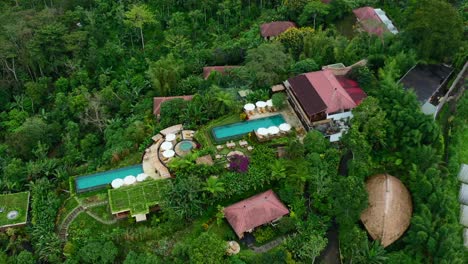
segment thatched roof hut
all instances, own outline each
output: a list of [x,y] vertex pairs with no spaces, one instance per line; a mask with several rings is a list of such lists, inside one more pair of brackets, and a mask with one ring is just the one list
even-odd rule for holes
[[366,183],[366,188],[369,195],[369,206],[361,215],[361,220],[372,238],[376,240],[380,240],[383,246],[386,247],[401,237],[410,224],[412,212],[412,204],[411,197],[409,192],[399,179],[393,176],[386,174],[378,174],[369,178]]

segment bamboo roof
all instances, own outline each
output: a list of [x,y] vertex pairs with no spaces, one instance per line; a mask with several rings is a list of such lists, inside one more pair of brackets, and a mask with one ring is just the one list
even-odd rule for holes
[[401,237],[410,224],[412,212],[412,200],[409,192],[399,179],[393,176],[386,174],[379,174],[370,177],[366,183],[366,188],[369,195],[369,206],[361,215],[361,220],[372,238],[376,240],[380,240],[384,247],[388,246]]

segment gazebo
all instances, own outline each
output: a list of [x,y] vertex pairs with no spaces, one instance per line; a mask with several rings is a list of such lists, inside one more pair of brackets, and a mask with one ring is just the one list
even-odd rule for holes
[[410,224],[412,212],[412,200],[409,192],[399,179],[393,176],[386,174],[377,174],[369,178],[366,183],[366,187],[369,197],[369,206],[361,215],[361,220],[369,233],[374,240],[380,240],[383,247],[386,247],[401,237]]
[[229,206],[224,209],[225,217],[234,230],[238,237],[242,238],[245,232],[251,232],[254,228],[274,221],[289,213],[289,211],[285,205],[281,202],[272,190],[268,190],[268,191],[258,194]]

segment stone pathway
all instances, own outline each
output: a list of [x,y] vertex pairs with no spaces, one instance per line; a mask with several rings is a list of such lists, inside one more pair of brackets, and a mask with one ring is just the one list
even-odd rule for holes
[[107,201],[99,201],[101,202],[96,202],[84,205],[80,204],[77,206],[70,212],[62,223],[60,227],[58,232],[60,240],[65,242],[67,239],[68,233],[68,229],[71,224],[76,218],[79,215],[84,211],[96,220],[102,223],[107,225],[115,223],[116,221],[115,219],[109,220],[104,220],[100,218],[89,211],[85,211],[89,208],[91,208],[107,204],[109,202]]
[[258,247],[252,246],[249,248],[252,249],[254,252],[259,253],[263,253],[268,251],[281,244],[286,237],[287,236],[282,236],[284,237],[280,237],[268,243]]

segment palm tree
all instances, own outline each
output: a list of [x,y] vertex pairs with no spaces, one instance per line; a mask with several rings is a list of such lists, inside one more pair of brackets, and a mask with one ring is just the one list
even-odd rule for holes
[[271,171],[271,175],[272,179],[276,180],[285,178],[286,176],[286,167],[283,161],[279,160],[275,160],[270,166]]
[[357,252],[355,261],[358,263],[362,263],[377,264],[386,263],[387,257],[385,256],[386,252],[382,246],[379,241],[374,241],[369,247],[369,243],[366,239],[363,248],[362,246],[358,252]]
[[223,186],[224,185],[223,182],[218,181],[218,178],[213,176],[210,176],[206,181],[205,185],[202,190],[206,191],[210,193],[214,196],[215,196],[219,193],[225,192],[225,190]]

